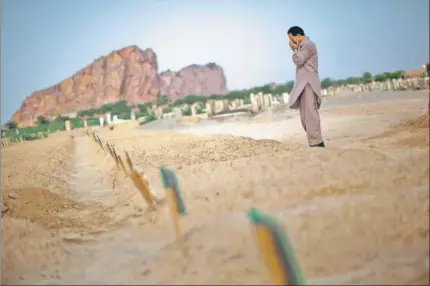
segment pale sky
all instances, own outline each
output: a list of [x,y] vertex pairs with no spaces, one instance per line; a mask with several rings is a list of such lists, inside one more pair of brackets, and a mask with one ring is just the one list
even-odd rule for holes
[[144,49],[150,47],[158,54],[159,72],[168,69],[177,70],[190,64],[203,64],[215,62],[224,68],[229,90],[240,89],[272,82],[284,82],[295,79],[295,69],[292,61],[286,32],[291,25],[299,25],[317,45],[319,53],[320,77],[342,78],[361,75],[365,71],[377,73],[402,69],[416,69],[429,60],[429,0],[229,0],[13,0],[2,0],[1,9],[1,123],[5,123],[20,106],[23,99],[34,91],[51,86],[70,76],[97,58],[119,48],[135,44]]

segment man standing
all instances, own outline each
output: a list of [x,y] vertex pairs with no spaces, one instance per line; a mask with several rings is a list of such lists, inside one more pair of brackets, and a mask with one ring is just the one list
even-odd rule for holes
[[319,111],[321,103],[321,87],[318,72],[318,59],[317,50],[315,44],[306,37],[303,29],[297,26],[293,26],[288,30],[289,44],[293,52],[293,61],[296,66],[296,81],[290,96],[289,103],[290,108],[295,109],[299,109],[301,118],[302,125],[307,134],[307,137],[310,147],[325,147],[322,137],[321,131]]

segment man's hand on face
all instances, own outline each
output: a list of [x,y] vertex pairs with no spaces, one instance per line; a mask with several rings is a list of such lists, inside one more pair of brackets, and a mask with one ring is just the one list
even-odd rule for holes
[[289,45],[292,50],[293,51],[297,50],[297,44],[291,40],[289,41]]

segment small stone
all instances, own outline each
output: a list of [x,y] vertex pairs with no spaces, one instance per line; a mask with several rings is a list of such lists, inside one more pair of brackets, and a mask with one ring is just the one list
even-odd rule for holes
[[18,199],[18,195],[14,193],[10,193],[9,195],[8,193],[8,197],[12,199]]

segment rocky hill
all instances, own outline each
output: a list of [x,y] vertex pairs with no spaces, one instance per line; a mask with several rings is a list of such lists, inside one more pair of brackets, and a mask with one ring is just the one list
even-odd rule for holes
[[151,49],[142,50],[136,46],[129,46],[97,59],[92,63],[70,77],[59,83],[46,89],[37,91],[25,98],[19,110],[13,115],[12,120],[20,126],[31,125],[37,116],[55,116],[66,113],[92,108],[97,108],[104,104],[125,100],[131,104],[143,103],[153,101],[160,95],[168,95],[172,100],[192,94],[196,95],[227,94],[226,81],[223,68],[214,63],[203,65],[190,65],[176,72],[169,71],[158,73],[157,54]]

